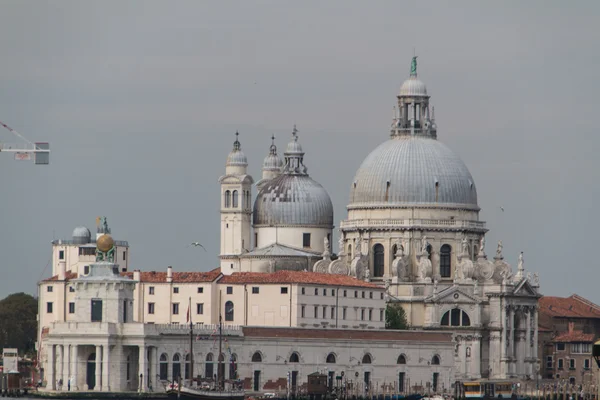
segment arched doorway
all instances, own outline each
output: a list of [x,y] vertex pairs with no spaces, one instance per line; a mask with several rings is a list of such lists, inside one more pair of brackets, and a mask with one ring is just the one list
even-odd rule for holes
[[374,256],[373,263],[373,277],[383,277],[384,273],[384,260],[385,254],[383,245],[379,244],[374,244],[373,251]]
[[86,381],[86,383],[88,387],[88,390],[93,390],[95,387],[96,383],[95,379],[96,377],[96,353],[91,353],[87,360]]

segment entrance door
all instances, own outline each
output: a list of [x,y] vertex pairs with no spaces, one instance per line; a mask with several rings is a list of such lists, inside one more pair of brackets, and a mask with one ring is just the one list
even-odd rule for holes
[[93,390],[95,387],[96,381],[95,383],[96,365],[96,355],[97,354],[93,353],[88,357],[87,364],[86,383],[88,386],[88,390]]
[[295,394],[297,390],[297,385],[298,371],[292,371],[291,378],[291,389],[293,394]]
[[257,370],[255,371],[254,372],[254,377],[253,390],[256,392],[260,391],[260,379],[261,371]]
[[364,374],[364,388],[365,392],[369,392],[371,390],[370,385],[370,373],[369,371],[365,371]]

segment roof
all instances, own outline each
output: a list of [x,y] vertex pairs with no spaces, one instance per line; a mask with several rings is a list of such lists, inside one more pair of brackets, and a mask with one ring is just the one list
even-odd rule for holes
[[250,256],[255,257],[318,257],[322,254],[321,253],[300,249],[288,246],[278,243],[274,243],[264,247],[255,249],[249,252],[242,255],[241,257],[246,257]]
[[564,342],[568,343],[575,342],[593,342],[595,339],[595,334],[586,334],[581,331],[573,331],[571,332],[566,332],[558,335],[554,338],[553,342]]
[[452,342],[452,333],[448,332],[440,332],[418,331],[407,330],[403,331],[395,330],[358,330],[336,329],[317,329],[295,328],[247,327],[242,327],[244,337],[271,338],[307,338],[319,340],[326,339],[353,340],[376,340],[399,341],[440,342]]
[[[194,283],[213,282],[221,275],[220,267],[207,272],[172,272],[172,283]],[[167,278],[167,272],[147,271],[140,271],[140,281],[150,283],[165,283]],[[123,274],[133,279],[133,272],[127,272]]]
[[337,286],[356,287],[374,289],[384,289],[375,284],[362,281],[350,276],[303,271],[297,271],[282,270],[271,273],[243,272],[236,272],[230,275],[223,276],[218,283],[229,284],[311,284],[331,286]]
[[540,297],[538,305],[540,312],[550,317],[565,318],[600,318],[600,306],[597,305],[577,295],[573,295],[566,298],[561,297],[547,296]]
[[[65,279],[66,281],[70,280],[75,279],[78,277],[78,274],[73,272],[67,271],[65,275]],[[59,281],[58,276],[59,275],[55,275],[42,281],[42,282]]]

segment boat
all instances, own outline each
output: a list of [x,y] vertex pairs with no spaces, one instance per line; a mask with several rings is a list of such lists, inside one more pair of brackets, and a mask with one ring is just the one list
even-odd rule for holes
[[[182,382],[180,377],[178,382],[173,382],[167,385],[165,389],[169,400],[244,400],[246,393],[242,390],[225,390],[225,381],[221,375],[222,369],[219,360],[219,365],[217,369],[217,383],[215,388],[205,387],[193,387],[194,378],[190,379],[188,387]],[[190,325],[190,347],[189,351],[190,357],[190,377],[193,377],[193,366],[194,362],[193,355],[193,347],[194,341],[193,328],[193,324],[191,316],[191,296],[188,311],[188,317]],[[222,354],[222,316],[219,312],[219,354]]]

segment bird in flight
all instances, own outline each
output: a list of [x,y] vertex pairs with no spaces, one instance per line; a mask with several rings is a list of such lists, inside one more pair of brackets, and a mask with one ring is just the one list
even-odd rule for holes
[[504,207],[501,206],[499,207],[502,212],[504,212]]
[[206,250],[202,244],[198,242],[192,242],[191,244],[186,247],[188,247],[192,246],[196,247],[200,247],[206,251]]

